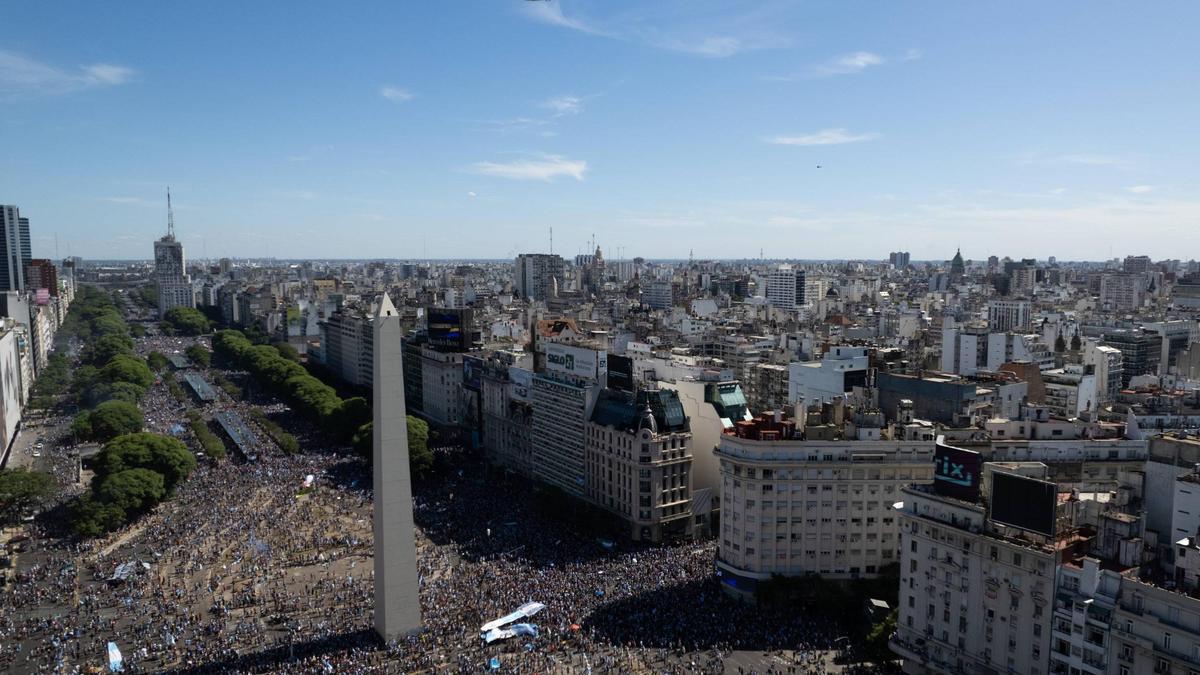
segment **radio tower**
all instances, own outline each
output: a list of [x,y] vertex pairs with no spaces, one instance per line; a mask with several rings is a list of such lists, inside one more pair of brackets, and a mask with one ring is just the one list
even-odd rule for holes
[[167,190],[167,201],[168,205],[167,224],[168,227],[167,238],[173,241],[174,239],[174,228],[173,211],[171,203],[170,191],[168,185]]

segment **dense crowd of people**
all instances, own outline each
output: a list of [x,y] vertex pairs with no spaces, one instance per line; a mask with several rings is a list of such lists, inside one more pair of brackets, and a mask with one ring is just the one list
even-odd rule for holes
[[[714,575],[712,542],[651,547],[622,544],[613,552],[537,508],[528,488],[487,474],[484,467],[458,453],[443,453],[442,468],[428,484],[416,486],[414,504],[424,630],[387,646],[379,644],[372,629],[373,571],[369,467],[362,459],[321,446],[321,436],[298,420],[292,420],[304,447],[302,454],[263,453],[257,462],[203,462],[172,499],[144,518],[98,540],[79,542],[52,537],[35,523],[29,529],[33,546],[22,555],[17,581],[0,595],[0,672],[66,672],[105,664],[107,642],[119,645],[127,671],[329,673],[441,672],[474,673],[493,669],[507,673],[592,672],[737,673],[726,661],[733,652],[757,651],[768,665],[744,672],[825,673],[828,653],[843,632],[826,618],[756,609],[728,598]],[[547,605],[531,620],[539,634],[485,644],[479,627],[531,600]],[[174,400],[160,382],[144,400],[148,425],[166,434],[184,422],[188,405]],[[216,405],[245,412],[254,404],[288,421],[287,407],[275,401],[229,401]],[[183,350],[173,338],[147,338],[141,349]]]

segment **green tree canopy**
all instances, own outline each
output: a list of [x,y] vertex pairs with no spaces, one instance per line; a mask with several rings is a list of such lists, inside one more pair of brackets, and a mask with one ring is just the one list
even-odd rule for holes
[[191,344],[185,351],[187,357],[195,364],[203,368],[207,368],[211,362],[211,354],[206,348],[199,344]]
[[200,311],[194,308],[186,307],[174,307],[165,313],[164,320],[172,325],[177,333],[184,335],[199,335],[209,332],[210,326],[207,317]]
[[162,353],[158,351],[152,351],[147,357],[147,363],[151,370],[155,372],[160,372],[166,369],[169,364],[167,357]]
[[297,349],[287,342],[275,342],[272,345],[283,358],[293,362],[299,363],[300,359],[300,355]]
[[88,363],[97,364],[105,364],[116,355],[132,355],[133,340],[124,334],[107,334],[94,340],[88,347],[84,357]]
[[10,521],[16,519],[27,509],[41,504],[53,494],[55,486],[54,480],[49,474],[31,471],[23,467],[12,469],[0,469],[0,517]]
[[143,389],[147,389],[154,383],[155,378],[146,362],[136,357],[127,355],[118,355],[109,360],[100,371],[100,375],[107,383],[128,382],[140,385]]
[[[98,405],[89,415],[89,421],[91,429],[91,438],[98,441],[105,442],[122,435],[135,433],[141,431],[144,421],[141,411],[134,404],[121,400],[110,400]],[[124,385],[131,386],[127,383],[119,383],[113,387]]]
[[166,494],[164,477],[161,473],[145,468],[134,468],[107,475],[96,489],[96,496],[105,503],[112,504],[124,511],[127,517],[133,517],[146,512],[159,503]]
[[196,467],[196,461],[194,456],[180,440],[171,437],[145,432],[119,436],[108,442],[93,461],[98,477],[112,475],[132,468],[147,468],[163,475],[165,488],[169,492]]
[[[415,478],[425,478],[433,468],[434,456],[428,448],[429,428],[425,421],[410,415],[407,419],[407,431],[410,469],[411,475]],[[353,437],[353,446],[358,453],[370,460],[373,456],[373,422],[368,422],[360,427]]]

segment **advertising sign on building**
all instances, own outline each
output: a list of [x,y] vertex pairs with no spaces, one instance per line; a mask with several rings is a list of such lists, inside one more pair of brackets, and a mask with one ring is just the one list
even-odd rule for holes
[[935,464],[934,487],[938,494],[973,502],[979,498],[982,461],[979,453],[945,444],[943,436],[939,436],[936,442],[934,460]]
[[1054,537],[1057,505],[1057,485],[1051,482],[996,471],[992,473],[990,517],[994,522],[1039,533],[1049,537]]
[[482,374],[483,374],[484,362],[480,358],[469,356],[464,356],[462,364],[463,372],[463,387],[476,391],[480,391]]
[[609,388],[629,392],[634,392],[633,365],[633,359],[610,353],[607,357],[608,373],[607,384]]
[[566,374],[595,380],[599,379],[600,375],[607,372],[607,352],[555,343],[547,343],[546,348],[546,369],[550,372]]
[[471,339],[470,334],[473,317],[472,309],[458,309],[436,308],[431,307],[426,310],[428,336],[430,345],[439,350],[446,351],[465,351],[470,348]]
[[510,397],[515,400],[526,401],[530,400],[533,373],[529,370],[513,366],[508,369],[510,384]]

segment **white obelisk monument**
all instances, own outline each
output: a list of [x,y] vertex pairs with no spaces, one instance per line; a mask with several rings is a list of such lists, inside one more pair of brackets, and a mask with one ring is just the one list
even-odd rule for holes
[[373,453],[374,507],[373,519],[374,541],[375,629],[383,640],[388,641],[419,631],[422,626],[416,556],[403,376],[400,317],[389,297],[384,293],[374,320],[374,374]]

